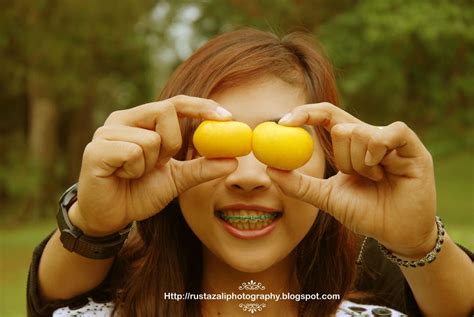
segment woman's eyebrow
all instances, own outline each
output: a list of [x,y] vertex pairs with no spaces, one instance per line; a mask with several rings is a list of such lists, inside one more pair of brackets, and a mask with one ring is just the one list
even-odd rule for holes
[[[311,134],[311,130],[309,125],[302,125],[301,127]],[[268,120],[266,121],[274,122],[278,124],[278,123],[281,118],[277,118]]]

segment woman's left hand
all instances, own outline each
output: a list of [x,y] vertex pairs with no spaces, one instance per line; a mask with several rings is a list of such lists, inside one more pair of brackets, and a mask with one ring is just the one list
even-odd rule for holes
[[279,123],[288,126],[319,125],[330,131],[333,145],[336,166],[340,172],[328,179],[318,179],[295,171],[287,172],[268,167],[268,174],[280,187],[284,193],[307,202],[329,213],[351,230],[359,234],[372,237],[396,254],[409,258],[421,258],[434,247],[437,231],[435,220],[436,208],[436,193],[432,157],[415,133],[404,123],[396,122],[382,128],[364,123],[343,110],[329,103],[318,103],[305,105],[294,108],[289,118]]

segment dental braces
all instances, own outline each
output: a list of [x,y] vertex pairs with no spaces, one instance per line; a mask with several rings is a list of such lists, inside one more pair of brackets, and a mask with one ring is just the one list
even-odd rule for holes
[[222,215],[222,218],[225,220],[266,220],[275,218],[275,216],[270,214],[271,215],[258,215],[240,216],[236,216]]

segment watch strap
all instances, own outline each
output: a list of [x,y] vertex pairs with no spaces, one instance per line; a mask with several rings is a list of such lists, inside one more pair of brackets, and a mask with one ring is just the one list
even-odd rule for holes
[[78,187],[77,183],[64,192],[59,201],[59,209],[57,215],[57,222],[61,233],[60,235],[60,239],[64,247],[68,250],[76,253],[82,256],[93,259],[105,259],[113,257],[119,252],[127,238],[132,226],[132,223],[122,230],[110,235],[102,237],[91,237],[86,235],[78,228],[72,224],[68,216],[68,211],[77,199],[77,193]]

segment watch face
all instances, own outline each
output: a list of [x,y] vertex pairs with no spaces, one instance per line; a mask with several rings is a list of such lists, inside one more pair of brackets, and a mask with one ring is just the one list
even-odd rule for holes
[[63,195],[60,200],[60,204],[67,209],[69,209],[73,203],[77,200],[77,183],[76,183],[67,190]]

